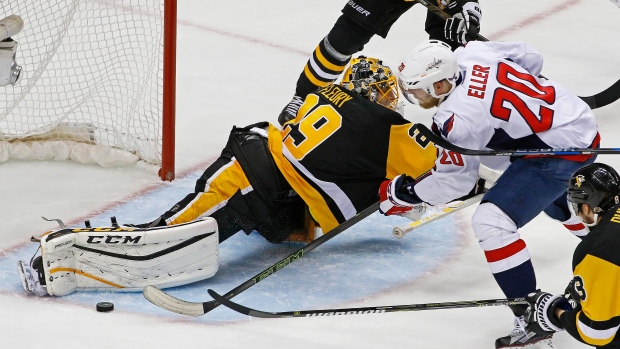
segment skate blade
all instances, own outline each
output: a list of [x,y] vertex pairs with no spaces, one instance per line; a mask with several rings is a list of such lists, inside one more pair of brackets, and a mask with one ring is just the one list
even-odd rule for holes
[[533,342],[527,343],[522,345],[518,344],[503,347],[502,349],[557,349],[554,344],[552,340],[552,338],[546,338]]

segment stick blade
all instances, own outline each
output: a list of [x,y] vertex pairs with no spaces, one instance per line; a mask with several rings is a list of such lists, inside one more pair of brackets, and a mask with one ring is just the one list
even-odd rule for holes
[[180,314],[195,317],[200,316],[205,314],[202,302],[190,302],[182,300],[172,296],[153,286],[147,286],[143,288],[143,296],[153,304],[163,309]]

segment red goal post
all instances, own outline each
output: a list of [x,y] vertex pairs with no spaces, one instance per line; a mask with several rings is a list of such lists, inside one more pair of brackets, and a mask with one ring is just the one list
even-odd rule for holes
[[105,166],[114,166],[141,161],[159,166],[159,176],[164,180],[174,180],[175,147],[176,25],[177,7],[176,0],[28,0],[28,1],[0,1],[0,19],[13,14],[20,16],[24,22],[23,30],[12,37],[17,43],[16,63],[22,66],[21,80],[14,86],[0,86],[0,163],[9,159],[40,159],[44,160],[67,159],[85,163],[95,163]]

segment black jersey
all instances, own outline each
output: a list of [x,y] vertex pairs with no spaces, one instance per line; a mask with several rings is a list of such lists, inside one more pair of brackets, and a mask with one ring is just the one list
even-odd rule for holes
[[587,344],[598,347],[611,348],[620,348],[620,338],[617,334],[620,326],[620,205],[616,205],[605,214],[597,225],[590,232],[577,247],[573,256],[573,269],[575,290],[580,296],[580,308],[570,311],[564,312],[561,317],[561,321],[565,329],[575,338]]
[[414,127],[398,113],[336,85],[330,85],[307,96],[294,121],[286,124],[281,131],[272,126],[269,131],[269,146],[278,167],[292,187],[303,199],[309,207],[312,214],[326,233],[378,200],[377,192],[382,181],[404,173],[418,178],[433,168],[436,157],[436,149],[432,143],[417,140],[413,133]]

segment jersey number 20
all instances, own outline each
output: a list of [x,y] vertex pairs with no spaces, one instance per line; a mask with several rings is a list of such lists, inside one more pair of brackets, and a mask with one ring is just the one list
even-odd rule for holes
[[[500,62],[498,65],[497,81],[506,88],[499,87],[495,90],[490,111],[494,117],[508,122],[511,115],[511,109],[504,107],[504,102],[510,103],[524,119],[534,133],[542,132],[550,129],[553,122],[554,111],[546,106],[554,104],[556,96],[554,86],[542,86],[538,82],[532,75],[518,71],[506,63]],[[520,97],[515,91],[519,92],[528,97],[529,104]],[[539,106],[537,114],[529,108]]]

